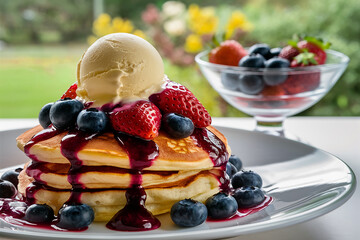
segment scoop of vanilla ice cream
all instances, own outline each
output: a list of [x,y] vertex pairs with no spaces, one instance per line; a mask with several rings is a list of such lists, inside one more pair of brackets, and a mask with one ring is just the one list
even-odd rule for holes
[[164,67],[162,59],[160,55],[157,51],[150,43],[143,39],[134,35],[125,33],[115,33],[104,36],[91,45],[83,55],[77,67],[77,79],[78,87],[76,92],[79,97],[87,101],[94,101],[94,105],[100,106],[106,103],[116,103],[122,101],[130,101],[147,98],[152,94],[160,91],[164,80]]

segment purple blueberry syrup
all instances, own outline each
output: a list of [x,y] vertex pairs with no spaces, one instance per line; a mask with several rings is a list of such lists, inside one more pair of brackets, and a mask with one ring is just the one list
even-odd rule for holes
[[225,145],[216,135],[206,128],[196,128],[191,136],[191,137],[195,142],[197,146],[201,147],[205,151],[207,152],[215,167],[221,167],[222,170],[220,176],[217,176],[220,184],[220,189],[222,192],[229,193],[231,192],[230,181],[229,177],[225,174],[226,166],[229,156],[228,152]]
[[132,178],[130,187],[125,194],[127,201],[127,203],[124,208],[119,211],[106,225],[109,229],[123,231],[142,231],[153,230],[159,228],[161,224],[159,220],[152,215],[145,207],[145,203],[147,195],[141,184],[142,184],[142,170],[145,168],[150,167],[159,154],[159,149],[155,142],[150,140],[145,140],[124,134],[120,133],[114,133],[115,138],[119,144],[128,154],[130,163]]

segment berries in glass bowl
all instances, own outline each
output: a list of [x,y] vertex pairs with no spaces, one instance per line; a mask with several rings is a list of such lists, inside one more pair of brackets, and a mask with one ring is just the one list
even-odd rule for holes
[[195,59],[205,77],[216,91],[230,104],[239,110],[254,117],[256,121],[256,130],[271,134],[295,139],[283,130],[283,121],[288,117],[303,111],[318,102],[335,84],[347,67],[349,60],[347,56],[339,52],[328,49],[329,45],[313,37],[305,37],[295,42],[291,41],[288,46],[281,48],[271,48],[265,44],[256,44],[248,49],[248,55],[243,56],[239,61],[238,66],[232,66],[225,63],[213,62],[209,56],[209,52],[205,51],[198,54]]

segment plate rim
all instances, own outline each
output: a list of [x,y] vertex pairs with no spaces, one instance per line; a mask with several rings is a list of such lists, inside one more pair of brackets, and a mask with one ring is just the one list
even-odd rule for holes
[[[336,197],[320,205],[303,212],[300,220],[298,214],[294,214],[267,222],[257,222],[244,225],[227,226],[225,227],[213,229],[202,229],[190,231],[172,232],[161,232],[147,235],[145,239],[166,239],[170,237],[174,239],[190,237],[194,239],[209,239],[209,237],[216,238],[220,237],[224,238],[250,234],[257,232],[263,232],[269,230],[281,228],[308,221],[321,216],[334,210],[342,205],[349,200],[355,191],[357,183],[356,180],[356,175],[349,165],[340,158],[326,151],[304,143],[289,139],[285,139],[281,137],[269,135],[260,132],[252,131],[234,127],[224,126],[220,124],[214,124],[214,127],[243,132],[247,134],[256,135],[260,136],[265,135],[271,138],[283,139],[283,141],[290,141],[294,143],[310,147],[327,155],[330,156],[344,165],[350,173],[351,182],[347,185],[349,188]],[[99,239],[98,235],[85,234],[76,236],[76,238],[72,232],[45,232],[31,231],[29,227],[24,227],[21,231],[12,229],[10,227],[0,226],[0,235],[4,235],[16,237],[34,237],[60,239],[89,239]],[[130,235],[108,235],[108,236],[102,234],[101,239],[143,239],[145,235],[137,236],[135,233]],[[28,130],[28,128],[19,127],[19,128],[7,130],[0,130],[0,132],[10,132],[22,130]],[[16,167],[14,166],[0,169],[2,171],[6,169]],[[8,224],[2,218],[1,220],[2,224]]]

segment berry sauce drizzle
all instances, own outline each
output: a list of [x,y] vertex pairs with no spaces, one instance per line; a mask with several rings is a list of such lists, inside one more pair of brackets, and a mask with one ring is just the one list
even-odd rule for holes
[[149,141],[127,135],[120,133],[114,133],[115,138],[119,144],[128,154],[132,171],[132,178],[130,187],[125,194],[127,201],[125,207],[115,214],[113,218],[106,225],[109,229],[123,231],[142,231],[153,230],[159,228],[161,224],[159,220],[152,215],[145,207],[145,203],[147,195],[143,187],[141,186],[142,182],[142,170],[147,167],[150,167],[159,154],[159,150],[158,147],[154,141]]
[[24,151],[27,156],[34,161],[38,161],[37,157],[35,155],[31,154],[30,155],[30,151],[31,147],[41,141],[43,141],[51,138],[61,133],[62,131],[55,128],[56,127],[51,126],[48,128],[44,129],[32,137],[32,139],[26,143],[24,147]]
[[[44,141],[53,137],[63,132],[62,130],[57,130],[54,126],[50,126],[47,128],[42,130],[38,133],[33,136],[30,141],[27,142],[24,147],[24,151],[27,156],[31,159],[32,159],[32,163],[34,163],[39,162],[38,158],[34,155],[30,153],[30,150],[33,146],[41,141]],[[36,191],[33,187],[31,183],[26,189],[26,196],[32,196],[31,200],[26,199],[26,200],[28,204],[32,204],[34,203],[34,199],[33,197],[37,190]],[[39,171],[35,171],[35,170],[31,172],[36,175],[36,176],[40,178],[41,172]],[[29,176],[30,175],[30,171],[34,169],[30,168],[29,171],[27,168],[26,172]],[[43,184],[44,182],[39,181]]]
[[229,155],[226,148],[225,144],[213,133],[212,132],[205,128],[195,128],[195,129],[192,135],[191,134],[192,139],[196,142],[196,144],[209,154],[209,156],[212,161],[214,165],[214,167],[223,167],[227,163]]
[[218,180],[220,184],[220,189],[222,192],[229,193],[231,192],[230,180],[225,172],[226,168],[226,164],[229,158],[229,154],[224,143],[219,139],[216,135],[206,128],[196,128],[191,136],[191,137],[195,142],[197,146],[201,147],[205,151],[207,152],[215,167],[221,167],[222,171],[219,177],[218,175]]
[[84,132],[77,130],[73,130],[75,131],[70,131],[67,135],[62,138],[61,143],[61,151],[62,155],[68,159],[71,165],[71,166],[68,172],[68,182],[72,185],[72,189],[70,197],[66,203],[66,205],[75,204],[81,204],[81,190],[86,188],[80,181],[81,174],[79,173],[84,163],[77,157],[79,152],[90,140],[94,138],[98,134]]

